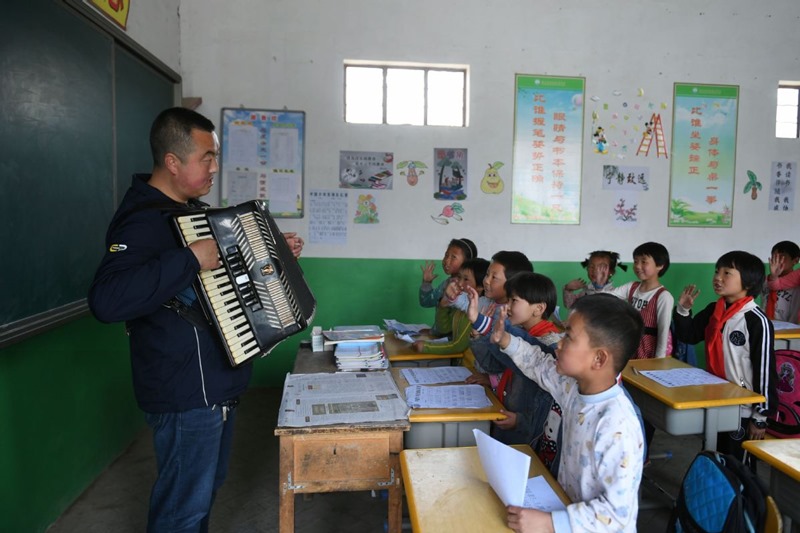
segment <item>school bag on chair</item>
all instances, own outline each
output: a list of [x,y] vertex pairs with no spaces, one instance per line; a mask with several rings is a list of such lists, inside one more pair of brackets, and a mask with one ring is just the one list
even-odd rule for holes
[[740,532],[755,533],[763,531],[766,520],[766,500],[768,493],[763,483],[750,469],[733,456],[707,450],[697,454],[686,473],[681,484],[680,491],[671,515],[668,531],[679,533],[705,533],[718,532],[733,533]]
[[767,433],[780,438],[794,438],[800,436],[800,352],[793,350],[775,350],[776,367],[778,376],[777,390],[778,396],[778,407],[774,415],[768,419]]

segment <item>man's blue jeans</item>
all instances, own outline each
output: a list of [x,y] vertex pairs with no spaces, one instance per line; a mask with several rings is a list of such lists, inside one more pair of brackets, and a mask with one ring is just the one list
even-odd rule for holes
[[153,438],[158,470],[158,476],[151,493],[147,533],[207,532],[211,507],[217,490],[221,487],[226,475],[232,438],[235,409],[227,410],[227,420],[223,420],[223,407],[217,405],[178,413],[145,414],[147,422],[153,431]]

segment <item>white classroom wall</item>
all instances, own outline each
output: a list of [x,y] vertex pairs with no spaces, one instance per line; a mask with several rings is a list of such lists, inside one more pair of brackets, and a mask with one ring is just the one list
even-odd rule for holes
[[127,35],[169,67],[176,72],[180,72],[180,34],[179,11],[180,0],[159,0],[155,1],[143,1],[135,2],[130,6],[126,29]]
[[[421,159],[431,166],[434,146],[469,149],[469,186],[463,221],[440,225],[430,219],[447,203],[433,199],[432,167],[414,188],[395,170],[394,190],[366,191],[375,195],[381,221],[378,225],[352,224],[358,190],[350,190],[347,245],[306,244],[305,255],[313,257],[434,258],[442,256],[447,241],[454,237],[472,237],[484,257],[502,249],[520,249],[535,261],[576,261],[597,247],[616,250],[627,260],[636,245],[653,239],[666,245],[674,262],[712,262],[728,249],[745,249],[766,258],[773,243],[783,239],[800,240],[799,211],[772,213],[767,209],[770,164],[774,160],[800,161],[799,141],[774,138],[776,90],[779,79],[800,80],[800,4],[795,0],[642,1],[608,0],[604,2],[520,0],[409,0],[397,3],[368,0],[193,0],[180,3],[180,63],[184,95],[204,98],[199,110],[219,125],[221,107],[237,107],[301,110],[306,111],[305,191],[313,190],[338,188],[339,150],[394,151],[395,161]],[[736,85],[740,86],[733,229],[668,228],[669,160],[657,157],[613,159],[593,153],[590,97],[618,92],[629,99],[641,89],[648,101],[669,105],[662,114],[667,138],[671,144],[672,94],[674,82]],[[515,73],[584,77],[586,81],[581,225],[523,225],[510,223],[514,94]],[[469,126],[465,128],[354,125],[343,122],[343,61],[352,59],[469,65]],[[650,191],[639,194],[640,220],[636,227],[618,228],[608,212],[615,193],[601,189],[602,165],[611,163],[650,167]],[[499,172],[507,187],[502,195],[484,195],[478,188],[484,169],[495,160],[506,164]],[[748,169],[756,172],[765,189],[755,202],[742,193]],[[308,240],[308,215],[302,219],[280,219],[284,231],[297,231]],[[208,200],[217,204],[220,195],[213,191]]]

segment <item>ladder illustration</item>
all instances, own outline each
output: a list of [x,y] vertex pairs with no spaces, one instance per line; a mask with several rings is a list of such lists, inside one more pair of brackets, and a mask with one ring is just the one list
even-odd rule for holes
[[655,137],[657,150],[657,157],[663,156],[668,159],[666,146],[661,119],[660,114],[654,112],[650,121],[647,125],[647,129],[643,135],[640,144],[636,153],[638,155],[643,152],[645,156],[648,156],[653,137]]

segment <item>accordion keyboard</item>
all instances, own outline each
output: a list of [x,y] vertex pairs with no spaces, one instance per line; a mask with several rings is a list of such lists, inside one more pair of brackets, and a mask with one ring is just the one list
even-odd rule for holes
[[209,209],[175,215],[173,221],[182,241],[188,245],[202,239],[213,239],[217,244],[222,267],[200,272],[198,292],[211,321],[218,330],[232,365],[237,366],[256,356],[263,356],[284,339],[306,328],[316,309],[316,302],[304,278],[300,267],[274,221],[260,202],[254,201],[227,208]]
[[[223,263],[222,267],[212,270],[201,271],[199,276],[207,299],[231,357],[237,364],[254,356],[260,355],[261,351],[252,328],[242,307],[237,296],[235,287],[236,281],[231,278]],[[178,223],[187,245],[198,240],[213,238],[206,216],[202,214],[192,216],[178,217]]]

